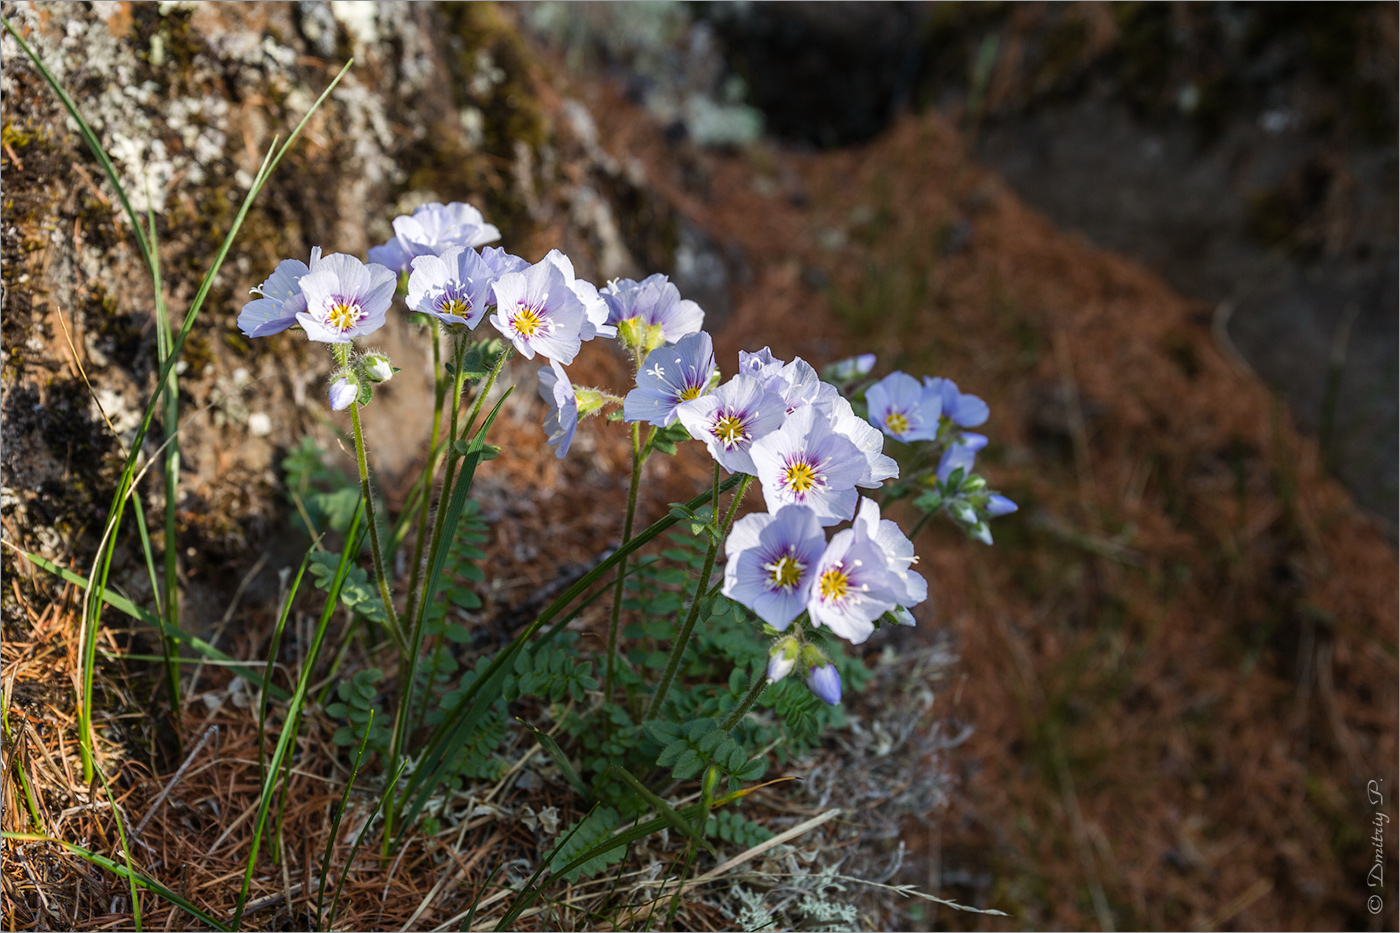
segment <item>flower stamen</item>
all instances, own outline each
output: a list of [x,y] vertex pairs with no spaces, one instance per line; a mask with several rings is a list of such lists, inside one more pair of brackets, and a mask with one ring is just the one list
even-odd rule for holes
[[728,447],[732,447],[746,438],[743,421],[738,416],[731,415],[718,419],[713,430],[714,435]]
[[819,578],[819,587],[822,598],[827,601],[841,601],[848,595],[849,578],[839,567],[828,570]]

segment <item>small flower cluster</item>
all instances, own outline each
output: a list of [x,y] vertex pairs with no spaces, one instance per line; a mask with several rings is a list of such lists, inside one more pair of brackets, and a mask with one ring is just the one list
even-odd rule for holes
[[[346,254],[322,256],[320,248],[313,249],[309,265],[298,260],[284,260],[264,283],[252,290],[261,297],[244,305],[237,322],[245,336],[263,338],[299,325],[311,340],[344,345],[383,326],[401,274],[407,273],[407,307],[457,329],[472,331],[486,318],[526,359],[541,354],[555,366],[572,362],[583,341],[616,335],[609,305],[592,284],[575,277],[571,261],[556,249],[534,265],[501,249],[484,245],[499,238],[499,231],[470,205],[431,203],[393,221],[394,239],[369,251],[369,264]],[[376,380],[368,357],[333,374],[330,395],[331,406],[338,410],[361,398],[361,387]],[[573,431],[561,422],[558,433],[562,456]],[[387,360],[380,355],[379,371],[393,374]]]
[[[556,249],[535,264],[489,245],[500,233],[469,205],[432,203],[393,221],[394,238],[369,251],[370,262],[313,249],[309,263],[286,259],[263,284],[238,318],[247,337],[267,336],[299,325],[310,339],[337,345],[339,364],[328,394],[336,411],[368,400],[372,385],[396,372],[382,352],[351,357],[347,344],[382,327],[402,277],[408,309],[436,319],[459,339],[487,319],[521,356],[548,361],[539,371],[539,392],[549,410],[543,427],[559,458],[566,456],[582,417],[619,405],[623,422],[652,424],[652,437],[701,440],[719,467],[757,479],[768,511],[736,521],[725,540],[724,595],[751,609],[775,637],[767,677],[776,682],[801,665],[812,690],[828,703],[838,703],[842,686],[835,667],[817,646],[803,640],[808,628],[823,628],[857,645],[866,641],[881,621],[913,625],[910,609],[929,595],[910,540],[861,489],[874,490],[899,477],[899,464],[884,452],[885,438],[942,450],[939,464],[903,481],[923,485],[916,505],[928,512],[943,510],[973,536],[990,543],[987,520],[1017,508],[970,471],[987,438],[965,430],[986,423],[990,409],[979,397],[962,394],[951,380],[894,373],[867,385],[876,358],[868,354],[834,364],[823,377],[803,359],[779,360],[767,349],[740,353],[736,374],[722,382],[702,310],[662,275],[613,281],[601,289],[575,275],[571,261]],[[566,370],[587,340],[615,337],[637,363],[635,386],[623,398],[573,385]]]

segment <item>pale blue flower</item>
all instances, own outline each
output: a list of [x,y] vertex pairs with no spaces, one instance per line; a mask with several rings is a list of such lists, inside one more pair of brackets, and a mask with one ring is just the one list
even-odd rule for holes
[[674,343],[683,337],[701,330],[705,313],[695,301],[681,298],[678,289],[663,274],[654,274],[639,282],[629,279],[616,280],[600,291],[608,309],[607,322],[635,335],[635,344],[649,350],[666,343]]
[[544,429],[548,437],[547,445],[557,447],[556,455],[560,460],[565,457],[574,437],[578,423],[579,415],[577,400],[571,381],[563,367],[558,361],[550,359],[550,367],[540,368],[538,376],[540,397],[552,407],[544,422]]
[[446,205],[436,202],[419,206],[411,216],[402,215],[393,221],[394,237],[385,244],[369,249],[368,258],[397,272],[407,271],[415,257],[441,254],[451,247],[479,247],[499,239],[501,232],[493,225],[487,224],[478,209],[462,202],[454,202]]
[[874,499],[866,497],[861,500],[855,523],[863,528],[865,535],[879,547],[886,559],[890,572],[898,582],[898,586],[892,587],[898,606],[906,607],[916,605],[926,600],[928,595],[928,585],[923,577],[911,569],[917,561],[913,544],[894,521],[881,518],[879,506]]
[[716,368],[711,337],[707,332],[701,331],[683,338],[674,345],[659,347],[647,355],[637,375],[637,386],[624,399],[624,422],[647,421],[659,427],[667,426],[676,420],[678,406],[706,393]]
[[776,380],[781,378],[784,362],[774,357],[769,347],[765,347],[756,352],[739,351],[739,374],[754,376],[762,381],[768,389],[775,391]]
[[786,410],[789,414],[807,405],[820,405],[832,403],[840,399],[839,390],[834,386],[821,380],[819,375],[813,367],[798,356],[782,367],[771,389],[778,392],[784,399]]
[[330,387],[328,394],[331,408],[335,411],[342,411],[356,400],[359,394],[359,386],[352,375],[337,378]]
[[898,605],[903,583],[892,571],[882,549],[867,534],[863,522],[835,534],[820,558],[807,608],[813,622],[826,627],[855,644],[863,643],[874,630],[874,621]]
[[812,667],[809,671],[807,677],[807,685],[814,694],[830,705],[834,706],[840,703],[842,691],[841,679],[835,666],[828,662],[826,664]]
[[989,405],[977,396],[960,393],[955,383],[949,379],[938,377],[924,377],[924,386],[930,390],[938,393],[941,399],[942,414],[961,427],[974,427],[985,423],[989,416]]
[[752,442],[781,427],[785,417],[782,400],[776,394],[766,391],[760,381],[753,376],[737,375],[713,392],[683,403],[677,409],[677,416],[691,436],[704,442],[713,458],[730,473],[755,474],[755,469],[749,452]]
[[960,435],[944,452],[937,468],[936,475],[939,482],[946,482],[951,474],[957,469],[962,468],[964,478],[971,473],[976,453],[987,446],[988,438],[980,434],[968,432]]
[[485,247],[480,250],[480,257],[492,271],[494,276],[498,277],[510,272],[522,272],[531,265],[528,261],[507,251],[500,247]]
[[462,324],[473,329],[480,323],[493,299],[492,287],[497,275],[474,249],[463,247],[450,247],[441,256],[427,255],[415,257],[412,261],[412,270],[408,282],[407,304],[411,310],[430,315],[448,324]]
[[566,364],[572,362],[581,345],[581,329],[586,318],[585,308],[569,285],[559,267],[547,260],[529,266],[524,272],[505,273],[492,285],[497,309],[489,320],[528,360],[537,353]]
[[866,458],[849,437],[834,430],[827,415],[812,405],[790,414],[779,429],[755,441],[749,451],[770,512],[791,504],[811,506],[823,527],[851,519],[858,497],[855,486],[867,466]]
[[725,543],[726,565],[722,594],[752,609],[761,619],[778,630],[786,629],[807,604],[814,579],[813,571],[826,546],[825,535],[815,513],[809,507],[789,505],[774,513],[750,514],[734,524]]
[[585,312],[585,319],[580,332],[580,340],[587,341],[599,336],[611,338],[616,336],[617,329],[608,323],[608,307],[592,283],[576,277],[571,259],[555,248],[547,254],[544,261],[552,263],[559,268],[568,286],[584,306]]
[[829,417],[835,430],[849,438],[861,452],[865,460],[865,466],[855,485],[865,488],[877,488],[887,479],[898,476],[899,468],[896,461],[883,453],[884,438],[880,431],[855,414],[849,401],[838,395],[815,406]]
[[333,254],[320,260],[315,269],[300,279],[300,287],[306,300],[306,308],[297,314],[296,319],[311,340],[336,343],[349,343],[353,337],[363,336],[376,330],[384,323],[386,312],[392,302],[397,282],[397,276],[386,267],[376,264],[365,264],[356,258],[345,254]]
[[869,422],[889,436],[906,443],[918,440],[932,440],[937,436],[942,408],[942,395],[937,389],[926,387],[913,377],[901,372],[894,372],[868,388],[866,394]]
[[250,338],[270,336],[289,328],[296,323],[297,314],[306,310],[306,299],[300,288],[300,280],[321,262],[321,247],[313,247],[309,265],[298,260],[283,260],[267,280],[250,291],[262,296],[243,305],[237,320],[238,326],[245,336]]

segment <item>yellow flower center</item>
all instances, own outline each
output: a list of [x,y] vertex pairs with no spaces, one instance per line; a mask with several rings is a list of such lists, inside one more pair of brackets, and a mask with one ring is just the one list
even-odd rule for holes
[[785,555],[774,562],[764,565],[763,569],[768,572],[773,585],[780,588],[789,589],[798,583],[805,569],[805,565],[790,556]]
[[459,298],[450,298],[443,301],[440,307],[440,311],[445,314],[463,317],[467,317],[469,310],[467,302]]
[[338,301],[330,307],[326,322],[329,326],[341,331],[347,330],[359,322],[361,314],[358,304]]
[[526,337],[532,337],[544,326],[544,321],[532,308],[523,308],[517,311],[513,323],[519,335]]
[[732,446],[745,438],[744,426],[741,420],[734,416],[728,416],[717,420],[714,429],[714,435],[728,446]]
[[797,493],[804,493],[815,486],[817,481],[815,470],[808,464],[804,462],[797,462],[788,466],[785,475],[788,487]]
[[680,394],[679,398],[683,401],[691,400],[697,398],[701,393],[701,387],[697,386],[687,386]]
[[846,597],[848,590],[849,578],[839,569],[833,568],[822,575],[819,581],[820,592],[823,599],[829,601],[839,601]]
[[900,436],[909,430],[909,423],[907,418],[904,414],[897,412],[892,412],[885,418],[885,423],[892,433]]

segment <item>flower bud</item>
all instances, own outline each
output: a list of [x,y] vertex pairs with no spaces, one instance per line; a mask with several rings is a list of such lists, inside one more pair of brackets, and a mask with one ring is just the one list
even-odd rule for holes
[[787,636],[774,642],[769,654],[769,660],[767,670],[767,679],[770,684],[775,683],[785,678],[796,666],[801,646],[797,639],[792,636]]
[[916,621],[909,609],[901,606],[897,606],[891,612],[896,622],[901,625],[912,627],[916,625]]
[[357,398],[359,394],[359,387],[354,375],[345,375],[335,380],[329,390],[329,400],[331,408],[335,411],[340,411],[350,406]]
[[807,678],[807,684],[813,693],[830,705],[837,705],[841,698],[841,680],[835,666],[828,662],[822,666],[814,667],[809,671]]
[[389,381],[393,376],[395,371],[387,356],[381,353],[372,353],[362,358],[361,363],[365,373],[372,382],[381,383]]
[[875,354],[863,354],[858,356],[845,359],[834,363],[829,366],[826,374],[828,381],[840,383],[853,382],[872,371],[876,361]]
[[647,324],[638,316],[623,320],[618,323],[617,339],[630,349],[639,350],[644,355],[665,343],[662,324]]
[[985,511],[986,515],[990,517],[997,517],[1017,511],[1019,506],[1011,500],[1003,495],[993,493],[989,496]]

